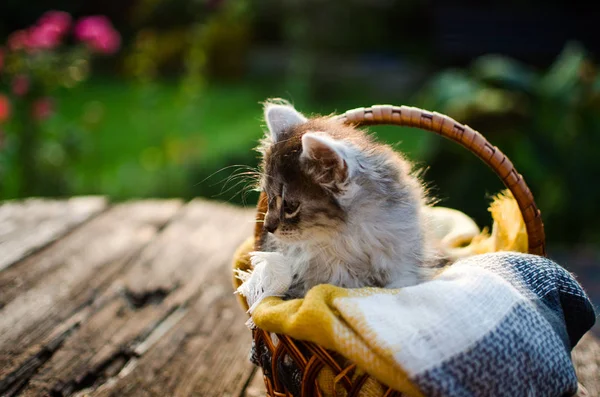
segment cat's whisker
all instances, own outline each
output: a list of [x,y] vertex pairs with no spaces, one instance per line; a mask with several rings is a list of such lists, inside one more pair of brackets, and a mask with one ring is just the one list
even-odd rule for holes
[[[248,186],[244,186],[239,192],[235,192],[226,202],[230,202],[235,197],[239,194],[241,194],[241,195],[242,204],[245,208],[247,204],[246,202],[246,198],[250,191],[251,190],[253,190]],[[223,193],[223,194],[227,193],[227,191]],[[230,189],[229,189],[227,190],[232,190]]]
[[236,173],[236,171],[235,170],[232,174],[225,178],[210,186],[214,186],[220,184],[225,180],[224,184],[226,185],[232,180],[234,180],[240,178],[249,178],[253,180],[257,178],[255,171],[251,171]]
[[253,192],[259,192],[259,191],[256,186],[249,185],[244,192],[244,198],[246,198]]
[[248,180],[246,177],[242,176],[229,176],[225,181],[221,181],[214,185],[222,184],[222,189],[226,188],[231,182],[237,182],[241,181],[247,184]]
[[235,167],[241,168],[246,167],[246,169],[253,169],[253,168],[247,165],[241,164],[233,164],[235,165],[230,165],[222,168],[214,172],[205,178],[201,181],[195,184],[194,186],[197,186],[205,182],[217,174],[225,170]]
[[[224,190],[226,186],[223,186],[223,187],[219,193],[218,196],[226,194],[240,185],[244,183],[244,182],[245,181],[242,180],[238,181],[226,190],[223,191],[223,188]],[[234,196],[235,198],[235,195],[239,194],[239,192],[237,192]]]
[[[230,175],[225,181],[222,188],[223,190],[230,182],[234,181],[238,181],[240,180],[246,183],[256,182],[257,180],[255,174],[250,172],[243,172],[245,173],[234,174]],[[223,181],[219,182],[220,183]]]
[[[245,198],[248,193],[253,189],[253,185],[245,184],[239,191],[234,193],[232,197],[228,200],[226,201],[228,202],[230,201],[239,194],[241,194],[242,202],[244,206],[245,204]],[[224,191],[222,190],[219,194],[219,196],[225,194],[239,186],[241,184],[245,183],[244,179],[239,181]]]
[[246,204],[246,199],[248,195],[249,195],[251,191],[255,190],[252,185],[246,185],[242,190],[242,204],[245,208]]

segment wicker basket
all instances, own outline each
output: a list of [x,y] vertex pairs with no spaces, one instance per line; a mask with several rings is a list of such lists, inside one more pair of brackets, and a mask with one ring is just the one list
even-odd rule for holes
[[[344,122],[359,126],[386,124],[414,127],[430,131],[455,141],[472,152],[493,169],[513,195],[518,204],[525,223],[528,237],[528,249],[530,253],[545,256],[545,237],[543,224],[532,195],[524,180],[507,157],[497,148],[489,143],[479,132],[459,123],[447,116],[413,107],[384,105],[379,105],[366,108],[356,108],[336,117]],[[334,390],[345,390],[347,397],[359,396],[363,387],[369,382],[377,382],[366,374],[359,374],[355,365],[340,364],[348,361],[340,359],[339,354],[328,351],[322,347],[313,343],[295,340],[285,335],[277,334],[279,343],[274,343],[268,332],[258,329],[253,331],[253,337],[256,344],[264,343],[271,355],[272,369],[263,372],[268,397],[288,397],[293,396],[283,385],[278,374],[278,361],[286,355],[292,359],[302,375],[301,396],[323,396],[319,387],[318,375],[327,367],[332,372]],[[266,197],[263,192],[259,199],[257,211],[257,220],[262,221],[267,209]],[[262,222],[257,222],[255,230],[255,250],[259,250],[265,234],[262,229]],[[401,396],[402,394],[381,384],[382,396]]]

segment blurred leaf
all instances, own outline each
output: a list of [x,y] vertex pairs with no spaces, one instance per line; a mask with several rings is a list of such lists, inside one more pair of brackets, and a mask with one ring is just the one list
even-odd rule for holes
[[510,58],[498,55],[486,55],[475,60],[471,66],[471,72],[474,78],[484,83],[511,90],[516,90],[531,93],[534,89],[537,78],[533,70],[522,64]]
[[[444,109],[450,106],[450,102],[468,103],[476,96],[483,86],[463,71],[452,69],[440,73],[427,83],[422,93],[421,100],[425,108],[434,109]],[[455,104],[454,107],[460,107]]]
[[540,95],[559,101],[565,104],[573,104],[580,93],[580,83],[581,81],[580,72],[586,58],[586,52],[580,44],[575,42],[569,42],[546,74],[541,77],[539,84],[539,89]]

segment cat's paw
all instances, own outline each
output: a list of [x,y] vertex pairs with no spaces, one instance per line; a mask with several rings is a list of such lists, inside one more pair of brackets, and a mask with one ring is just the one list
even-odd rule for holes
[[282,296],[287,292],[291,285],[292,281],[292,271],[290,266],[284,255],[276,252],[268,252],[258,251],[250,253],[250,257],[253,268],[252,272],[249,276],[238,289],[237,292],[245,297],[250,307],[248,311],[250,314],[258,304],[265,298],[269,296]]

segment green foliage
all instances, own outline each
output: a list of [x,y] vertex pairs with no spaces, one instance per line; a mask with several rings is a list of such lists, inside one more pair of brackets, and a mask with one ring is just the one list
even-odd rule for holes
[[[596,208],[600,192],[600,185],[594,183],[600,174],[600,164],[597,160],[596,149],[600,143],[600,77],[597,73],[597,68],[578,44],[570,43],[547,71],[536,71],[512,59],[495,55],[488,55],[475,60],[467,70],[449,70],[436,75],[419,95],[420,105],[446,114],[480,131],[509,157],[530,186],[543,215],[549,240],[574,243],[595,242],[600,236],[598,225],[600,214]],[[482,220],[487,216],[478,204],[481,197],[469,186],[481,186],[492,195],[500,186],[495,182],[486,182],[493,177],[489,171],[467,157],[472,156],[462,149],[444,142],[444,146],[438,141],[427,162],[431,164],[430,174],[437,182],[443,195],[448,198],[446,203],[471,213],[473,208],[478,208],[475,215]]]
[[[136,197],[176,197],[189,198],[200,196],[241,204],[245,202],[251,205],[256,201],[256,195],[249,191],[245,197],[242,193],[246,185],[233,175],[257,166],[257,153],[253,150],[263,133],[261,100],[285,91],[278,82],[248,81],[237,84],[210,83],[203,89],[199,98],[191,98],[181,90],[178,80],[157,80],[149,85],[123,80],[93,78],[81,87],[57,92],[56,99],[61,111],[44,125],[45,133],[69,132],[80,139],[80,154],[60,171],[67,184],[64,188],[44,186],[44,195],[105,194],[118,201]],[[379,139],[395,144],[400,141],[398,148],[409,153],[414,158],[421,158],[427,149],[427,135],[407,129],[392,127],[376,127]],[[362,98],[360,89],[353,100],[326,103],[297,104],[302,111],[327,114],[336,109],[342,110],[372,102],[370,98]]]
[[[263,96],[253,87],[206,87],[200,99],[192,98],[181,92],[178,82],[157,81],[150,85],[140,85],[134,82],[110,79],[96,79],[75,90],[63,91],[58,98],[61,105],[61,117],[53,121],[57,129],[63,129],[72,123],[86,128],[89,141],[86,153],[73,167],[71,194],[106,194],[116,199],[125,199],[133,197],[181,197],[190,198],[196,195],[212,196],[220,192],[209,187],[219,181],[214,178],[199,184],[207,176],[221,168],[230,165],[228,158],[235,153],[241,164],[255,164],[255,156],[250,150],[261,133],[258,120],[259,110],[258,102]],[[232,196],[220,196],[226,200]],[[226,175],[220,174],[222,180]]]

